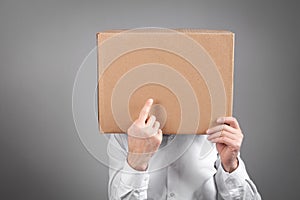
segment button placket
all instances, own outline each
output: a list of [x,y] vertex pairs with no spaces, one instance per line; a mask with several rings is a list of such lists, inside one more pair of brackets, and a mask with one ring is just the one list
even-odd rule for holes
[[174,191],[179,188],[177,188],[179,182],[179,178],[177,172],[176,174],[176,169],[177,165],[176,160],[175,162],[169,165],[168,168],[168,183],[167,194],[167,199],[173,200],[178,198],[175,192]]

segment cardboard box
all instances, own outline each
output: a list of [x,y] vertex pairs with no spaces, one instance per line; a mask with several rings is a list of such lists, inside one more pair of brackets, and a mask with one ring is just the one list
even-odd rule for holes
[[138,116],[147,98],[154,98],[154,104],[150,113],[155,115],[160,123],[164,134],[204,134],[207,129],[215,124],[216,119],[221,116],[232,116],[233,88],[234,44],[234,33],[227,31],[178,29],[174,30],[166,29],[148,28],[150,29],[122,30],[115,30],[97,33],[98,55],[98,112],[100,131],[106,133],[124,133]]

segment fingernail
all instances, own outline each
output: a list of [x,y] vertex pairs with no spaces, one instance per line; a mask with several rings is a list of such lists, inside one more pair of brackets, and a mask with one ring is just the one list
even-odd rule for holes
[[218,123],[222,123],[223,122],[223,118],[218,118],[217,121]]
[[206,133],[209,134],[210,133],[210,129],[207,129]]

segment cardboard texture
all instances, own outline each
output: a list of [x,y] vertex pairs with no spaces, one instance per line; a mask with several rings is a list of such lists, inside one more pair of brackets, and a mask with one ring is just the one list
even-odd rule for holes
[[106,133],[124,133],[138,116],[147,98],[154,98],[154,104],[151,110],[151,114],[155,115],[160,123],[163,133],[168,134],[204,134],[207,129],[215,124],[216,119],[221,116],[232,116],[233,88],[234,44],[234,34],[228,31],[179,29],[175,30],[163,29],[139,29],[135,30],[115,30],[102,32],[97,34],[98,54],[98,112],[100,131]]

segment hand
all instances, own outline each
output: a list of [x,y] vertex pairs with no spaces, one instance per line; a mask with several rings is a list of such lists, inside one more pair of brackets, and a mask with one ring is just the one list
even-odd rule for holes
[[162,132],[160,128],[160,122],[156,121],[156,117],[152,115],[148,118],[149,112],[153,103],[153,99],[148,99],[140,112],[139,117],[130,127],[127,132],[128,136],[128,151],[129,149],[127,160],[129,165],[133,168],[140,171],[144,171],[147,169],[149,160],[158,149],[161,143],[162,139]]
[[221,159],[222,165],[225,171],[230,172],[234,171],[238,166],[238,161],[237,157],[240,150],[243,139],[243,134],[240,128],[237,120],[233,117],[222,117],[217,120],[218,125],[207,130],[207,134],[209,135],[207,139],[214,143],[216,143],[217,150],[219,154]]

